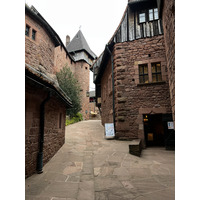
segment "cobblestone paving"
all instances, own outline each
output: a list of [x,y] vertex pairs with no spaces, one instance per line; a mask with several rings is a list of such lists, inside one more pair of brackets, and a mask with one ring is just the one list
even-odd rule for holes
[[99,120],[90,120],[81,122],[66,127],[66,140],[64,145],[50,161],[44,166],[42,174],[36,174],[26,179],[25,190],[26,200],[171,200],[175,199],[175,151],[167,151],[163,148],[148,148],[142,151],[141,157],[137,157],[129,154],[129,146],[130,141],[126,141],[108,140],[104,139],[104,129]]

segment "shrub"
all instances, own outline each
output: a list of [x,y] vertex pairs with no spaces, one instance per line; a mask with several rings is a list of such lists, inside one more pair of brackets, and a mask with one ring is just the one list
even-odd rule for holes
[[69,119],[66,119],[66,123],[65,124],[66,126],[72,124],[83,120],[82,114],[81,113],[77,113],[75,116]]
[[70,69],[70,68],[67,67],[67,65],[60,70],[60,72],[56,73],[56,74],[58,81],[59,85],[61,88],[67,95],[71,100],[72,101],[72,105],[73,107],[69,109],[67,109],[66,114],[70,116],[70,118],[71,118],[75,117],[77,113],[81,110],[81,106],[80,89],[81,89],[79,83],[75,77],[74,76]]

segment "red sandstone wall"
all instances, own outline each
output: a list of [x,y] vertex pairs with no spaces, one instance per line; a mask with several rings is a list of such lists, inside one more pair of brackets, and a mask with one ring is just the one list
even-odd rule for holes
[[89,71],[90,65],[83,61],[73,62],[71,62],[71,59],[67,56],[66,55],[65,51],[61,47],[57,47],[56,49],[55,47],[55,73],[59,71],[65,66],[67,65],[71,70],[75,76],[75,77],[79,82],[82,90],[81,91],[81,100],[82,108],[81,113],[83,114],[83,118],[86,120],[90,119],[89,118],[89,114],[90,110],[89,105],[89,97],[86,96],[86,92],[89,91]]
[[81,88],[81,100],[82,108],[81,113],[83,114],[83,118],[86,120],[90,119],[89,118],[89,110],[90,112],[89,105],[89,95],[87,98],[86,94],[87,90],[89,93],[89,76],[90,70],[89,72],[90,65],[88,64],[84,61],[78,61],[77,63],[76,61],[75,72],[75,76],[78,81],[79,81]]
[[[48,162],[54,155],[62,146],[65,142],[65,126],[66,112],[66,108],[64,104],[53,97],[51,99],[46,105],[45,111],[47,114],[45,117],[45,126],[44,145],[44,161],[43,159],[44,164]],[[61,123],[60,121],[61,119]]]
[[175,120],[175,1],[173,0],[167,0],[169,1],[164,0],[163,13],[162,15],[163,19],[163,23],[164,35],[166,50],[166,55],[168,71],[169,82],[170,94],[172,110],[173,118],[174,122]]
[[72,61],[71,60],[67,54],[66,53],[64,49],[60,46],[59,46],[55,48],[55,53],[54,68],[54,73],[59,72],[62,68],[66,66],[69,67],[73,74],[74,72],[75,74],[75,67],[76,63]]
[[39,142],[40,122],[40,105],[42,101],[46,97],[47,93],[43,93],[35,88],[32,87],[27,84],[24,86],[26,87],[25,100],[25,172],[26,176],[29,176],[36,172],[37,162],[37,156],[39,151],[39,147],[38,140]]
[[[167,67],[165,55],[164,37],[163,35],[150,38],[142,39],[129,42],[119,43],[115,44],[113,53],[114,57],[115,102],[116,137],[123,138],[129,139],[138,138],[144,139],[143,114],[171,113],[171,109],[170,100],[168,80]],[[109,83],[109,77],[111,74],[111,63],[109,62],[101,81],[102,113],[102,123],[108,122],[112,122],[112,97],[107,91]],[[158,83],[139,84],[139,78],[138,65],[146,63],[150,66],[155,62],[161,62],[162,82]]]
[[57,47],[56,49],[55,47],[55,65],[54,70],[55,68],[55,73],[59,71],[65,66],[69,67],[75,76],[75,77],[79,82],[81,86],[81,100],[82,108],[81,113],[83,114],[83,118],[86,120],[90,119],[89,118],[89,110],[90,112],[89,105],[89,97],[86,96],[86,92],[89,91],[89,69],[90,65],[83,61],[73,62],[71,62],[71,59],[67,56],[66,55],[65,51],[61,47]]
[[[39,149],[40,122],[40,106],[42,102],[47,96],[47,92],[45,92],[40,89],[35,88],[33,85],[31,86],[26,82],[26,113],[25,144],[25,172],[26,176],[29,176],[36,172],[37,162],[37,157]],[[26,14],[25,19],[26,24],[30,26],[30,33],[29,37],[25,35],[25,62],[32,66],[37,65],[41,65],[50,73],[55,73],[54,64],[55,45],[51,40],[47,33],[40,24],[33,20],[28,16]],[[64,143],[65,139],[65,123],[66,109],[64,104],[57,100],[51,98],[50,102],[46,105],[46,112],[44,144],[44,150],[43,163],[45,164],[58,150]],[[36,30],[36,41],[32,40],[31,36],[32,34],[32,29]],[[66,54],[63,50],[60,58],[65,58],[69,60],[69,58],[66,58]],[[59,121],[62,117],[62,122],[61,129],[60,127]]]
[[[38,23],[28,16],[26,14],[25,19],[25,26],[28,25],[31,27],[30,32],[30,36],[25,36],[25,63],[29,64],[33,66],[36,65],[40,65],[44,66],[49,73],[53,73],[54,61],[54,50],[55,46],[54,44],[43,27]],[[32,29],[36,30],[36,41],[32,40],[31,36],[32,32]]]
[[[47,97],[47,93],[40,89],[33,87],[26,83],[25,102],[25,132],[25,173],[27,177],[31,175],[36,172],[37,162],[37,158],[39,150],[40,123],[40,106],[43,100]],[[51,159],[56,152],[61,148],[65,141],[65,117],[66,109],[64,105],[58,100],[53,97],[51,97],[50,101],[46,104],[45,111],[45,126],[44,145],[43,164],[45,165],[49,159]],[[61,129],[59,124],[60,117],[61,113]]]
[[106,68],[104,72],[104,74],[101,80],[101,99],[102,103],[101,104],[102,114],[101,116],[103,126],[106,123],[112,123],[113,121],[113,108],[112,104],[113,103],[112,90],[112,73],[111,64],[111,60],[109,60]]
[[[119,43],[115,45],[114,50],[114,62],[115,84],[115,91],[116,123],[116,133],[117,137],[124,138],[144,138],[143,121],[143,114],[154,113],[171,113],[171,109],[169,91],[165,53],[164,39],[163,36],[157,36],[155,37],[137,40],[130,42]],[[163,82],[160,83],[144,84],[143,85],[139,84],[139,78],[138,65],[144,63],[150,63],[157,62],[161,62],[162,69],[162,78]]]
[[[25,36],[25,62],[33,66],[36,65],[40,65],[44,66],[46,70],[50,73],[54,73],[54,74],[59,71],[65,66],[67,65],[75,75],[75,76],[78,80],[82,88],[81,95],[82,109],[81,113],[83,114],[84,119],[88,120],[89,118],[89,97],[86,97],[86,92],[89,91],[89,67],[90,67],[87,63],[82,61],[76,62],[76,63],[72,61],[61,46],[55,47],[53,43],[44,29],[36,22],[26,15],[25,21],[26,21],[25,25],[29,25],[31,28],[30,32],[30,36]],[[37,31],[36,35],[36,39],[34,42],[31,38],[32,29],[36,30]]]

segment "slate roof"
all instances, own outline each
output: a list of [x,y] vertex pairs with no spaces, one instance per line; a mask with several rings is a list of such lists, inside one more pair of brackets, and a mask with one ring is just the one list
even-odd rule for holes
[[74,52],[84,50],[94,59],[97,57],[92,51],[89,46],[82,32],[81,31],[80,29],[77,34],[75,36],[67,46],[68,47],[66,47],[69,53],[72,52]]

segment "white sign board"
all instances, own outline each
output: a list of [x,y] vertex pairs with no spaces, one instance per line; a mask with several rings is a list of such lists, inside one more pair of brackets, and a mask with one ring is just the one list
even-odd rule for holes
[[112,123],[105,123],[105,137],[108,138],[114,138],[115,136],[114,128],[114,124]]
[[172,122],[167,122],[168,124],[168,129],[174,129],[174,123]]

